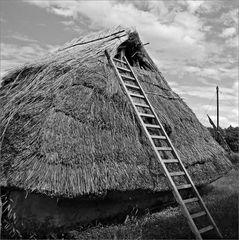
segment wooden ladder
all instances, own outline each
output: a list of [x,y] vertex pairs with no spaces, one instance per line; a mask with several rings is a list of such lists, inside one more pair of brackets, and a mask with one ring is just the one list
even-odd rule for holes
[[[191,230],[197,239],[203,239],[202,235],[212,230],[216,232],[218,238],[222,238],[222,236],[207,208],[193,182],[181,160],[155,112],[146,95],[142,87],[132,69],[125,56],[121,59],[111,58],[106,50],[106,54],[116,73],[124,90],[128,97],[135,111],[137,117],[151,145],[156,157],[171,188],[174,196],[176,200],[181,207],[184,215],[186,217]],[[208,222],[205,227],[197,227],[197,221],[202,217],[206,218]],[[189,207],[190,203],[197,203],[200,209],[200,210],[192,214]],[[194,196],[187,197],[187,199],[183,199],[183,193],[185,188]],[[185,183],[177,185],[175,178],[183,176]],[[169,166],[170,165],[177,165],[178,171],[170,171]],[[167,155],[166,152],[171,154],[172,157],[162,157]]]

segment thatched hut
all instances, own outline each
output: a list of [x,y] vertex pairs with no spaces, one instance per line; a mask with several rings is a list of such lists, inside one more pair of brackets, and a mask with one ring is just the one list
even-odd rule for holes
[[179,96],[170,87],[145,50],[136,32],[128,29],[118,28],[108,31],[104,31],[75,40],[45,57],[16,68],[3,77],[0,92],[0,128],[1,140],[0,183],[7,197],[15,225],[19,228],[34,228],[65,227],[114,216],[132,207],[147,208],[165,198],[169,188],[157,162],[136,118],[132,107],[121,87],[117,77],[105,54],[106,49],[111,56],[116,56],[123,47],[127,57],[173,143],[197,186],[205,185],[219,178],[231,168],[223,150],[213,139],[208,131],[198,120],[192,111]]

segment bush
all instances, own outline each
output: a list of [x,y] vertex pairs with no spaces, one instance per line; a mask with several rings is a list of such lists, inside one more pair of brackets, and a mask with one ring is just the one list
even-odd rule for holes
[[239,153],[230,153],[232,154],[228,154],[228,156],[227,156],[232,163],[235,164],[239,164]]
[[[238,153],[239,151],[239,127],[235,127],[229,126],[228,128],[220,129],[220,131],[221,135],[222,135],[232,151]],[[216,139],[215,130],[213,128],[209,127],[208,128],[208,129],[214,139]]]

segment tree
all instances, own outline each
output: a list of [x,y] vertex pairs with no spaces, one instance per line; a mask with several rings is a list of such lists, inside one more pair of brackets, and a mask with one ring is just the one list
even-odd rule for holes
[[224,129],[223,132],[224,130],[224,135],[226,140],[228,144],[232,150],[232,151],[237,152],[239,152],[239,127],[235,127],[229,126],[229,127]]
[[[229,126],[229,127],[224,129],[220,129],[220,131],[222,135],[233,152],[239,152],[239,127],[235,127]],[[208,128],[209,132],[210,132],[214,139],[216,139],[215,133],[213,128],[209,127]]]

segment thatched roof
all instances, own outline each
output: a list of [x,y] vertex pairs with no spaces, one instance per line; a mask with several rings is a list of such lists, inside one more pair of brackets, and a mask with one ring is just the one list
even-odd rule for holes
[[[75,40],[49,55],[11,71],[4,77],[0,91],[1,168],[0,177],[1,185],[20,188],[56,196],[74,196],[86,194],[99,194],[104,193],[108,190],[117,190],[122,191],[140,189],[162,191],[169,189],[148,143],[136,119],[135,114],[126,96],[122,91],[117,78],[105,55],[106,49],[112,57],[116,54],[117,48],[133,34],[140,41],[137,34],[127,29],[118,28],[109,31],[105,31]],[[223,150],[212,138],[207,130],[198,120],[195,115],[179,96],[173,92],[151,59],[147,56],[154,68],[153,72],[134,67],[135,71],[159,117],[162,121],[172,141],[197,185],[206,184],[218,178],[231,168]]]

